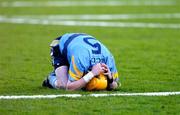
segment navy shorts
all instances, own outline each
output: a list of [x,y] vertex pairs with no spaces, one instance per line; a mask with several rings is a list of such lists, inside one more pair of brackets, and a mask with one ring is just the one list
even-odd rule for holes
[[[62,66],[67,65],[65,66],[69,66],[68,62],[66,57],[62,55],[62,52],[61,54],[60,49],[59,42],[51,46],[51,52],[50,53],[52,61],[52,64],[54,68],[54,70],[59,67]],[[55,39],[57,41],[61,39],[61,37],[59,37]]]

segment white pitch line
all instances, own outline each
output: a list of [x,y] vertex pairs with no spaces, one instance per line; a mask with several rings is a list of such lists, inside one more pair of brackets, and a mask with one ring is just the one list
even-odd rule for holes
[[170,24],[154,23],[148,23],[132,22],[113,22],[93,21],[68,21],[56,20],[40,19],[23,18],[18,18],[12,17],[14,18],[9,18],[4,16],[0,16],[0,22],[3,23],[7,23],[24,24],[31,24],[48,25],[54,25],[71,26],[80,26],[97,27],[117,27],[126,28],[124,27],[131,28],[160,28],[164,29],[165,28],[174,29],[178,29],[180,28],[180,24]]
[[141,6],[143,5],[148,6],[152,6],[167,5],[165,6],[170,5],[168,6],[172,5],[176,5],[176,1],[168,0],[157,0],[159,1],[155,0],[151,1],[146,0],[146,1],[139,0],[125,1],[126,0],[122,1],[117,1],[119,0],[112,1],[108,0],[110,1],[41,1],[43,2],[39,1],[34,1],[36,2],[28,1],[22,1],[6,2],[1,2],[0,5],[2,7],[53,7],[53,6],[57,7],[61,6],[65,7],[72,6]]
[[72,98],[85,97],[111,97],[115,96],[113,97],[122,96],[167,96],[180,95],[180,92],[149,92],[145,93],[120,93],[104,94],[106,93],[100,94],[90,94],[86,95],[80,94],[69,94],[53,95],[18,95],[4,96],[0,96],[1,101],[3,99],[8,99],[6,100],[13,99],[50,99],[64,97]]
[[115,96],[167,96],[176,95],[180,95],[180,92],[148,92],[144,93],[121,93],[107,94],[90,94],[90,96],[95,97],[100,97]]
[[63,94],[59,95],[20,95],[16,96],[18,95],[14,96],[0,96],[0,99],[36,99],[51,98],[66,97],[71,97],[72,98],[76,97],[80,97],[83,95],[79,94]]
[[162,14],[90,14],[74,15],[39,15],[41,16],[33,15],[16,16],[12,16],[14,17],[23,18],[31,18],[35,19],[34,18],[38,19],[61,20],[116,20],[121,19],[125,20],[130,19],[179,19],[180,17],[180,13],[166,13]]

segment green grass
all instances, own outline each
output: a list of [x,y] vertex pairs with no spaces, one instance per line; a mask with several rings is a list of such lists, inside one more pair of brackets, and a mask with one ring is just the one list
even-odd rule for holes
[[[0,95],[49,94],[56,94],[73,93],[88,94],[93,92],[74,91],[52,90],[41,87],[41,82],[48,73],[52,71],[51,60],[49,54],[49,43],[58,36],[68,32],[81,32],[93,35],[108,47],[114,55],[120,76],[120,82],[122,83],[122,87],[111,93],[128,92],[144,92],[167,91],[180,91],[180,30],[178,29],[152,29],[144,28],[140,29],[134,28],[122,28],[100,27],[77,27],[55,26],[32,25],[24,24],[16,24],[0,23]],[[69,98],[45,99],[25,100],[27,99],[17,100],[0,100],[0,113],[9,114],[72,114],[70,113],[79,114],[145,114],[178,114],[180,109],[180,100],[179,96],[159,97],[142,97],[100,97],[102,98],[85,97],[73,99]],[[0,15],[7,15],[11,16],[16,15],[29,15],[33,14],[37,15],[62,14],[95,14],[140,13],[178,13],[180,9],[178,4],[175,6],[154,6],[148,7],[142,6],[128,7],[130,6],[116,7],[73,7],[71,8],[67,7],[59,8],[55,7],[49,8],[0,8]],[[169,19],[154,19],[152,20],[142,19],[140,20],[126,20],[124,21],[141,22],[175,23],[179,23],[178,19],[171,20]],[[107,93],[103,91],[94,93]]]
[[[30,15],[34,14],[38,15],[43,14],[107,14],[130,13],[150,13],[157,13],[158,10],[158,13],[171,13],[178,12],[177,10],[179,7],[179,5],[176,6],[160,6],[162,7],[154,6],[138,6],[140,7],[134,6],[135,7],[129,6],[112,6],[102,7],[104,6],[98,7],[95,6],[91,7],[87,7],[83,6],[77,7],[75,6],[70,8],[68,7],[56,7],[58,8],[49,7],[45,8],[47,7],[42,8],[40,7],[30,7],[24,8],[22,7],[12,8],[6,7],[8,8],[0,8],[0,12],[1,14],[10,15],[14,13],[23,15],[32,14]],[[93,9],[98,9],[98,13],[96,10]],[[84,10],[79,10],[79,9],[83,9]],[[108,9],[108,10],[105,9],[109,8]],[[45,9],[47,10],[44,10]],[[125,9],[127,10],[124,10]]]
[[[3,108],[0,108],[0,111],[4,113],[5,114],[33,114],[37,115],[42,114],[66,114],[86,114],[90,115],[95,114],[107,114],[105,115],[114,114],[145,114],[143,113],[150,114],[172,114],[174,115],[179,113],[180,111],[178,108],[180,108],[180,100],[176,100],[180,96],[175,96],[171,97],[146,97],[142,98],[138,97],[116,97],[96,98],[89,98],[87,99],[86,97],[82,98],[74,98],[76,99],[71,98],[51,99],[46,99],[26,100],[2,100],[1,103],[3,104]],[[176,107],[176,112],[175,110]]]

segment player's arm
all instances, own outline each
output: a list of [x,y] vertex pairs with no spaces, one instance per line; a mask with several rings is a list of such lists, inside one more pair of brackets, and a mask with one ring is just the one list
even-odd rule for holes
[[87,83],[95,76],[99,75],[99,74],[104,72],[105,71],[103,67],[102,67],[100,63],[97,64],[92,67],[92,70],[82,77],[81,78],[81,79],[74,81],[70,81],[69,79],[67,85],[66,89],[69,90],[78,90],[86,86]]
[[115,74],[117,75],[117,73],[112,73],[111,72],[108,66],[104,64],[100,64],[102,65],[102,67],[106,68],[107,71],[103,74],[107,76],[108,84],[107,90],[108,88],[108,90],[112,90],[118,88],[118,81],[116,77],[118,76],[115,77]]
[[[119,87],[117,86],[119,86],[117,81],[112,78],[110,79],[108,79],[108,85],[107,90],[113,90],[117,88]],[[111,76],[112,76],[112,75],[111,74]]]
[[112,73],[109,74],[108,72],[107,77],[108,77],[107,80],[108,78],[108,83],[107,90],[112,90],[118,88],[119,85],[117,80],[113,78],[113,77]]

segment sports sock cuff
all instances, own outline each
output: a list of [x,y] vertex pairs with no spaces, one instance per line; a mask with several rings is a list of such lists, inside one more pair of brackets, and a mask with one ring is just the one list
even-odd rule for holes
[[49,79],[49,83],[54,87],[52,88],[58,88],[56,87],[57,85],[57,80],[56,76],[54,76],[50,75],[48,79]]

